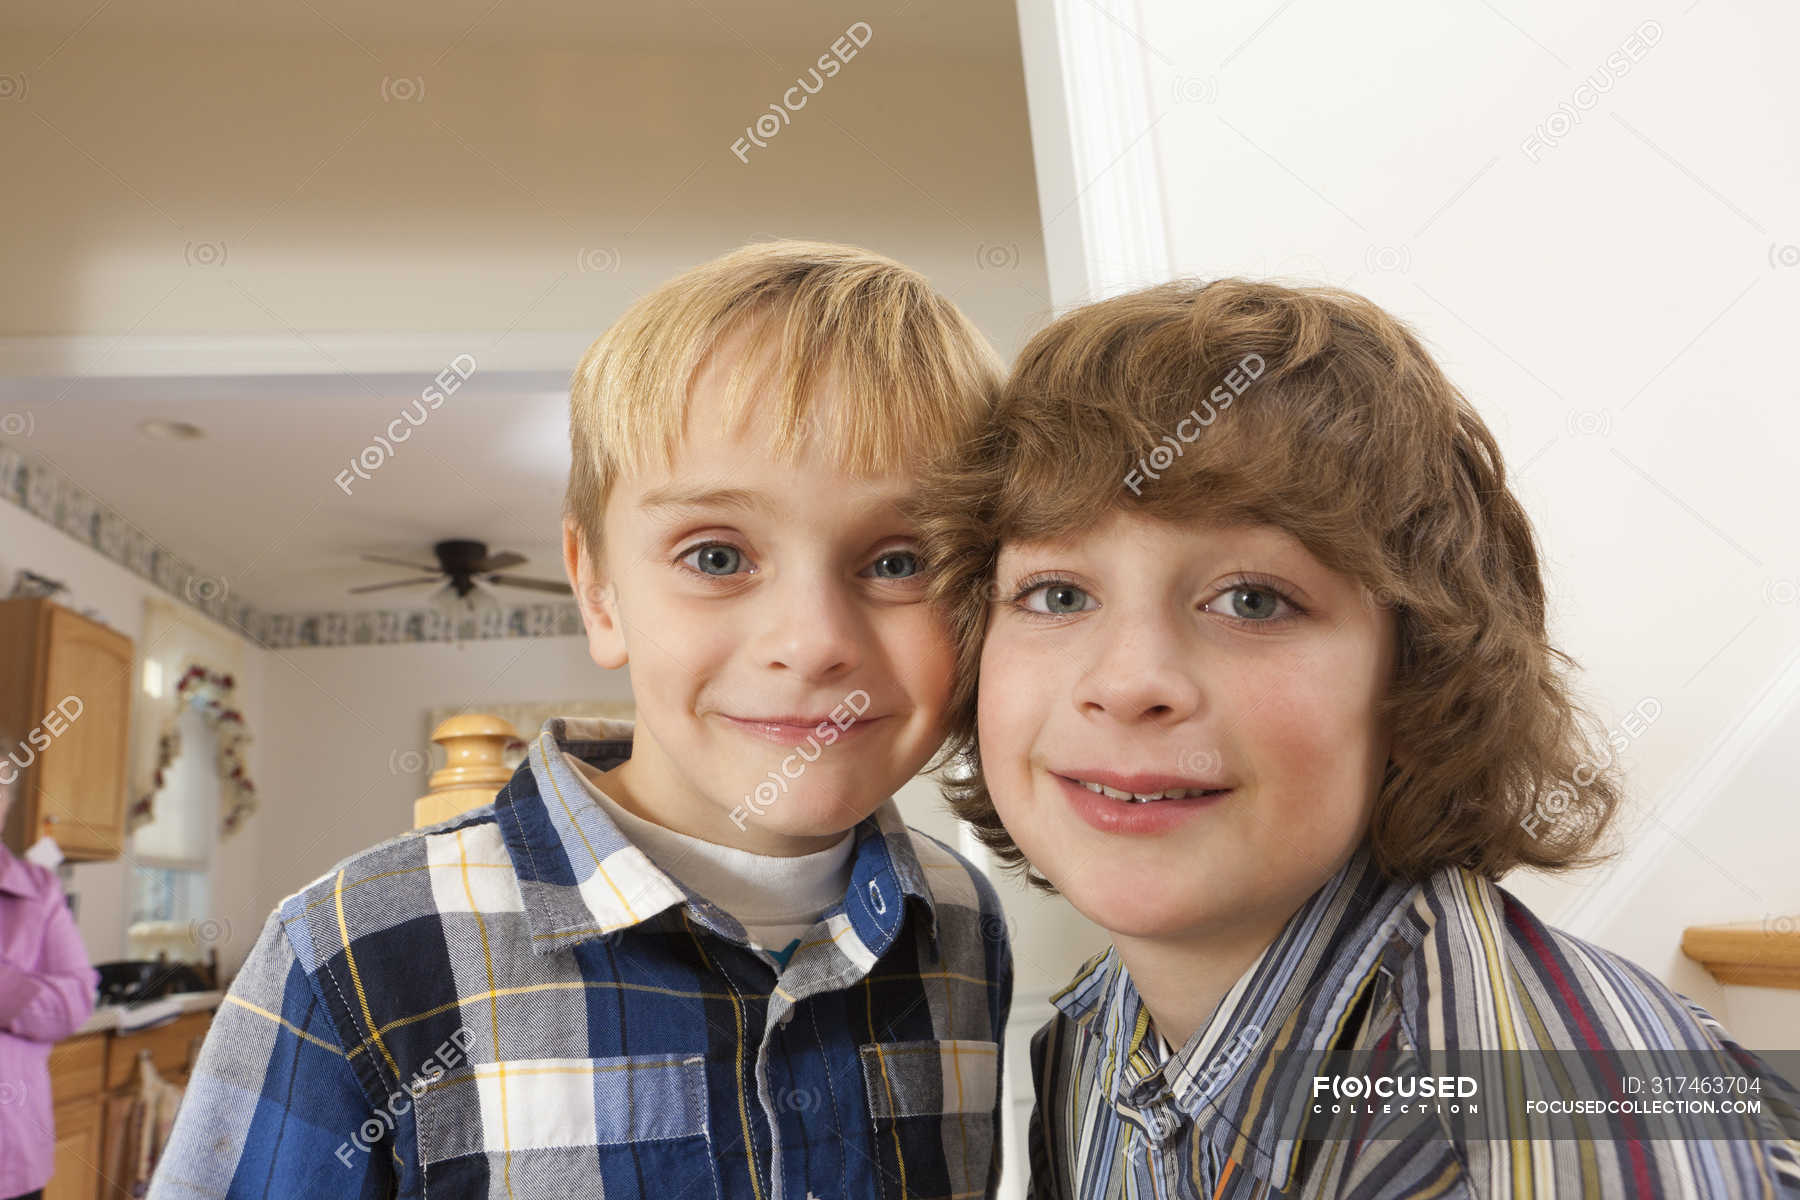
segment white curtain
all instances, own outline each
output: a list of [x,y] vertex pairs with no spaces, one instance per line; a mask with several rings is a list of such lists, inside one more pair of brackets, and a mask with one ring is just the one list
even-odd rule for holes
[[217,741],[204,715],[191,707],[180,714],[181,752],[165,770],[163,786],[157,797],[152,819],[133,832],[132,851],[135,862],[204,871],[210,864],[210,850],[218,834],[221,785],[217,761]]
[[[133,706],[132,767],[129,806],[153,789],[160,737],[177,722],[176,686],[190,665],[198,664],[215,673],[230,673],[240,683],[235,693],[240,707],[246,701],[242,688],[243,641],[175,602],[153,595],[147,597],[143,633],[137,648],[137,678]],[[183,795],[181,774],[191,770],[218,774],[213,739],[184,738],[181,755],[167,772],[150,822],[135,833],[135,853],[186,860],[195,837],[209,841],[217,835],[217,805],[211,805],[212,813],[197,829],[192,818],[171,813],[167,828],[160,819],[163,797]]]

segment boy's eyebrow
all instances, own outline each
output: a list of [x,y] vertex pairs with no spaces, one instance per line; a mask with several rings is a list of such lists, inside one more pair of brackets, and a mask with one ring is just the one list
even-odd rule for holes
[[645,511],[718,507],[767,513],[771,507],[767,498],[760,493],[748,489],[720,487],[694,487],[672,484],[649,491],[638,502],[639,509]]

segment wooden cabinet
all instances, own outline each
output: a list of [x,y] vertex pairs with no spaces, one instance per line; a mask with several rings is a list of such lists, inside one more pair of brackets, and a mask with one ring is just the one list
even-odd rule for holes
[[135,679],[133,642],[126,636],[39,596],[0,601],[0,725],[21,741],[0,747],[0,769],[9,772],[25,761],[5,829],[5,843],[18,853],[47,832],[56,840],[66,858],[75,862],[117,858],[123,847],[131,707]]
[[160,1076],[172,1083],[185,1084],[192,1063],[211,1023],[211,1010],[190,1012],[155,1028],[132,1033],[95,1032],[71,1037],[53,1047],[49,1060],[55,1131],[54,1175],[44,1191],[45,1200],[114,1200],[128,1195],[123,1189],[105,1180],[104,1165],[119,1156],[106,1144],[105,1095],[133,1083],[138,1053],[148,1051]]
[[97,1032],[72,1037],[53,1045],[48,1062],[53,1103],[57,1106],[93,1097],[103,1088],[105,1077],[105,1057],[109,1033]]
[[54,1109],[55,1140],[52,1177],[43,1190],[44,1200],[98,1200],[100,1194],[102,1151],[101,1128],[101,1103],[97,1096],[88,1100],[58,1105]]
[[93,1033],[70,1038],[53,1046],[49,1059],[55,1139],[52,1178],[44,1190],[45,1200],[98,1200],[101,1175],[102,1152],[101,1089],[105,1073],[105,1057],[110,1034]]

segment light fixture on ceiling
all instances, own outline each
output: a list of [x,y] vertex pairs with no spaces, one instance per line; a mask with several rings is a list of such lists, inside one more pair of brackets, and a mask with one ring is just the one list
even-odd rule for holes
[[504,606],[494,586],[479,577],[473,577],[468,581],[471,585],[465,593],[460,594],[455,582],[448,579],[434,591],[428,602],[431,608],[443,614],[451,622],[453,630],[457,623],[466,618],[480,616],[483,612],[497,610]]
[[182,421],[156,418],[143,421],[138,426],[139,432],[146,437],[164,440],[197,440],[206,437],[206,431],[198,426]]

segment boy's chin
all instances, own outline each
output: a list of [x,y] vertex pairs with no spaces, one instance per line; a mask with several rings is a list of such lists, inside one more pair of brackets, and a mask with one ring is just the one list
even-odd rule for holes
[[764,843],[774,838],[790,841],[840,836],[879,809],[888,797],[830,791],[807,791],[769,798],[752,796],[748,801],[740,801],[729,810],[730,819],[742,832],[741,840],[747,843]]
[[1227,900],[1192,886],[1180,891],[1152,884],[1141,872],[1121,870],[1116,872],[1094,871],[1090,862],[1082,870],[1060,880],[1054,872],[1040,870],[1075,909],[1113,936],[1146,939],[1178,937],[1190,934],[1216,920]]

